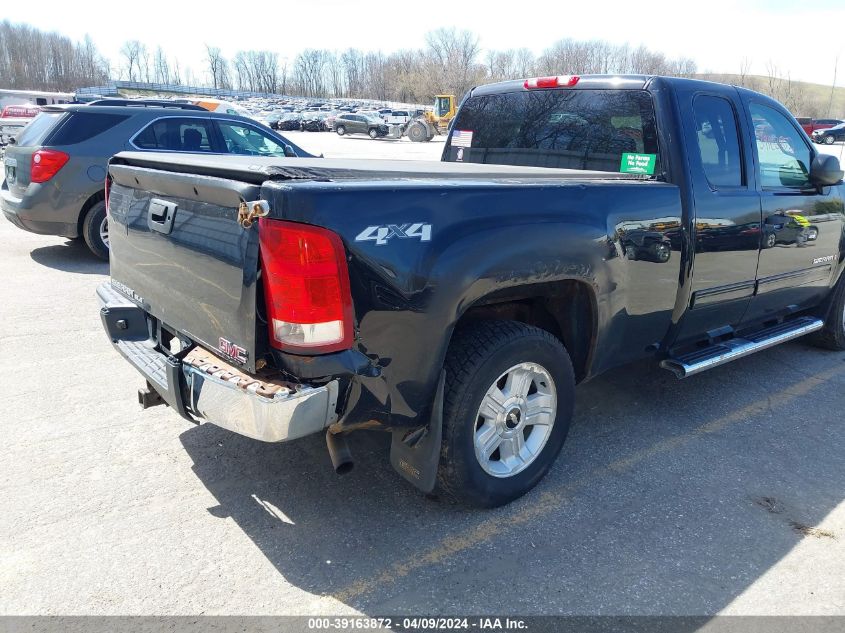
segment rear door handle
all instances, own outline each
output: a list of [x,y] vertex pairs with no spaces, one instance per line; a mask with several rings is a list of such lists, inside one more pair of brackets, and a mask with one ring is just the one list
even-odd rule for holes
[[175,203],[166,201],[159,199],[151,199],[148,210],[148,225],[151,230],[165,234],[170,234],[172,230],[175,216],[178,207]]

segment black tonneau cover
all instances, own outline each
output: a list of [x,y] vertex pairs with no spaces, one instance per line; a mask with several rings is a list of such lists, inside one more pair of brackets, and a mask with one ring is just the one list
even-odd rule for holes
[[218,177],[260,185],[268,180],[410,180],[423,179],[556,180],[643,180],[642,176],[623,173],[499,165],[409,160],[283,158],[225,155],[179,154],[176,161],[172,153],[136,152],[121,152],[111,159],[111,164],[120,164],[180,173]]

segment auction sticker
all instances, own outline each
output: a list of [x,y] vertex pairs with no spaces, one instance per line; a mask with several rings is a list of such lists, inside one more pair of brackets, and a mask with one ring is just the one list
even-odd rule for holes
[[656,154],[623,153],[620,166],[620,172],[624,173],[645,174],[650,175],[654,173],[656,161]]
[[451,140],[451,145],[454,147],[471,147],[473,135],[473,131],[459,130],[454,130]]

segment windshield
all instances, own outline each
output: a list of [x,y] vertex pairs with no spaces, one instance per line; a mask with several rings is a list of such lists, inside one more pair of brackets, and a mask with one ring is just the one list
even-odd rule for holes
[[447,145],[446,160],[451,161],[636,173],[651,175],[660,172],[660,161],[652,99],[646,91],[632,90],[538,90],[471,97],[460,109]]

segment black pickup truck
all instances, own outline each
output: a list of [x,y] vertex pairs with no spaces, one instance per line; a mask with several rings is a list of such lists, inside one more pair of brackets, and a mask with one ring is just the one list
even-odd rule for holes
[[464,100],[445,146],[442,162],[356,161],[123,153],[111,159],[108,200],[111,243],[111,281],[98,288],[103,325],[114,345],[147,379],[138,396],[143,407],[165,403],[189,420],[206,421],[270,443],[325,432],[331,460],[339,473],[352,467],[346,433],[365,429],[392,432],[391,463],[415,486],[482,507],[503,504],[526,492],[545,474],[563,446],[572,414],[576,384],[618,365],[651,356],[682,378],[805,334],[830,349],[845,350],[845,243],[842,174],[837,158],[819,153],[793,117],[777,102],[748,90],[701,81],[645,76],[563,76],[514,81],[475,88]]

